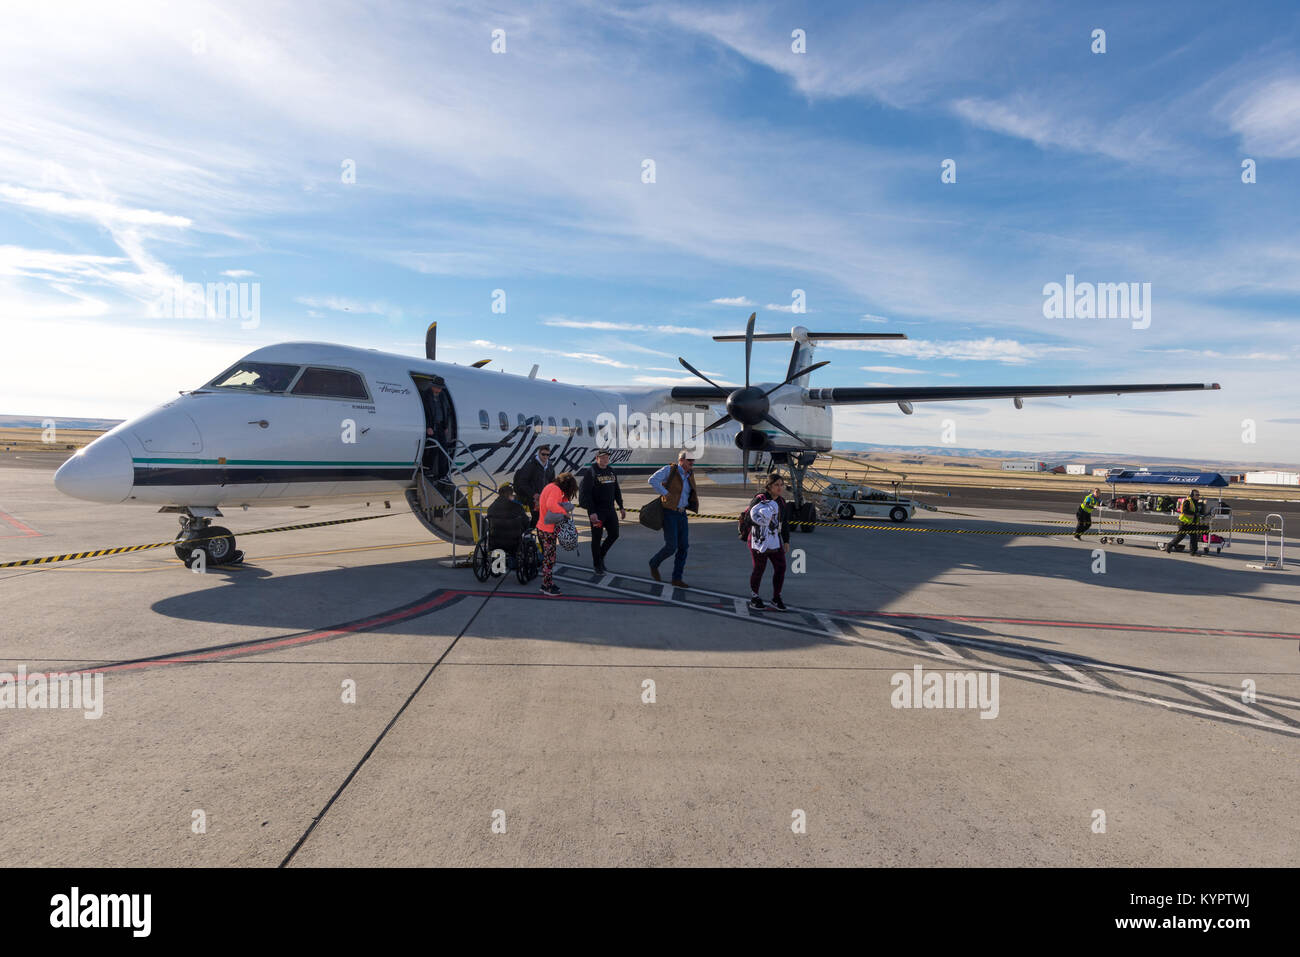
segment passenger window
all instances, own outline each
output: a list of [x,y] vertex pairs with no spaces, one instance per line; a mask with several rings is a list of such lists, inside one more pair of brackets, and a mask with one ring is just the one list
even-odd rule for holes
[[367,400],[369,395],[359,374],[343,370],[308,367],[302,374],[291,392],[295,395]]
[[542,420],[540,416],[533,416],[532,419],[533,427],[535,434],[541,434],[543,430]]
[[499,429],[504,432],[509,431],[509,419],[508,414],[503,411],[499,412]]
[[561,420],[562,429],[561,434],[568,435],[570,432],[570,426],[569,421],[566,417]]
[[596,434],[596,431],[594,423],[592,420],[588,420],[587,423],[588,437],[594,438]]
[[557,425],[554,417],[548,417],[547,422],[547,429],[549,433],[556,434],[557,430]]
[[526,425],[526,421],[525,416],[520,412],[517,416],[517,426],[522,426]]
[[490,427],[490,421],[488,413],[486,410],[480,410],[479,414],[480,428],[487,431]]

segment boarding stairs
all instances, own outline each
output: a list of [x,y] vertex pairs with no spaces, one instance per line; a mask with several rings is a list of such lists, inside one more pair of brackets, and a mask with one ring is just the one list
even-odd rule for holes
[[436,537],[453,545],[453,555],[458,544],[471,544],[478,539],[478,517],[496,494],[498,486],[495,478],[479,457],[464,443],[457,440],[447,447],[432,439],[429,440],[450,463],[447,473],[435,483],[418,467],[414,483],[406,493],[408,505],[424,527]]

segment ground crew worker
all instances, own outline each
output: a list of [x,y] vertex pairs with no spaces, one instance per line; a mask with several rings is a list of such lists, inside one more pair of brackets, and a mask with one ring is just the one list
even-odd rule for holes
[[1199,490],[1193,489],[1188,497],[1184,499],[1179,517],[1178,533],[1166,547],[1167,552],[1172,553],[1184,537],[1188,537],[1190,556],[1198,556],[1198,541],[1201,529],[1197,522],[1199,507]]
[[1076,540],[1081,540],[1081,535],[1090,528],[1092,520],[1091,513],[1100,504],[1100,488],[1093,488],[1084,498],[1077,510],[1077,521],[1076,530],[1073,536]]

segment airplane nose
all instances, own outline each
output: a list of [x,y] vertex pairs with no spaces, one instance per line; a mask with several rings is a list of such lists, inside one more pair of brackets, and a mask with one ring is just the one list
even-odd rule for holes
[[103,436],[77,452],[56,471],[53,482],[60,492],[79,499],[108,504],[119,503],[127,497],[133,484],[133,464],[130,450],[118,436]]

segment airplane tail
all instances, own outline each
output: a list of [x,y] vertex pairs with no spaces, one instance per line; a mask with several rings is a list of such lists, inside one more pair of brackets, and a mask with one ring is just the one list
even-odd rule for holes
[[[786,378],[788,379],[792,374],[813,364],[813,354],[815,350],[815,341],[800,341],[796,339],[792,351],[789,365],[787,369]],[[801,388],[807,388],[810,380],[810,373],[806,373],[796,379],[792,380],[793,384]]]

